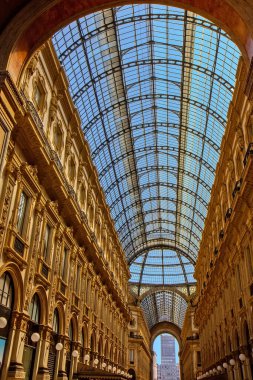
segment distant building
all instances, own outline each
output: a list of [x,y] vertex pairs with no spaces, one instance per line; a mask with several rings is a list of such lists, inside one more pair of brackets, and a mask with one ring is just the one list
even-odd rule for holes
[[157,356],[155,352],[153,352],[153,380],[158,380],[158,367],[157,360]]
[[157,365],[157,379],[160,380],[179,380],[180,376],[179,375],[179,367],[177,363],[176,364],[175,349],[175,340],[172,336],[168,335],[162,335],[161,338],[161,365]]

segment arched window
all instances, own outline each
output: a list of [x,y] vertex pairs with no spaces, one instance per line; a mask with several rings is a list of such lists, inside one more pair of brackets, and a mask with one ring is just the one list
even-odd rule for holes
[[72,319],[69,326],[69,338],[72,343],[73,340],[73,324]]
[[14,290],[13,292],[13,284],[12,279],[8,272],[5,272],[3,276],[1,277],[0,278],[0,304],[5,307],[9,309],[13,308],[12,307]]
[[82,328],[80,340],[81,341],[80,356],[82,361],[84,362],[85,351],[84,350],[84,331]]
[[98,352],[100,357],[102,357],[103,353],[103,343],[102,336],[99,341],[98,348]]
[[108,342],[107,340],[105,345],[104,352],[104,356],[107,360],[108,358]]
[[[0,278],[0,317],[4,317],[7,321],[10,319],[14,300],[14,288],[12,279],[9,273],[5,272]],[[0,329],[0,373],[1,375],[1,370],[4,359],[6,344],[8,337],[9,333],[9,329],[10,323],[9,325],[8,321],[5,327]]]
[[57,334],[59,334],[59,314],[57,309],[54,310],[53,323],[53,332]]
[[134,369],[130,368],[128,371],[129,375],[130,374],[132,378],[132,380],[136,380],[136,375]]
[[40,301],[38,296],[36,292],[33,297],[30,304],[29,310],[29,314],[32,321],[38,324],[39,324],[40,320]]
[[90,340],[90,358],[91,362],[95,359],[96,355],[95,357],[95,340],[94,333],[92,333]]

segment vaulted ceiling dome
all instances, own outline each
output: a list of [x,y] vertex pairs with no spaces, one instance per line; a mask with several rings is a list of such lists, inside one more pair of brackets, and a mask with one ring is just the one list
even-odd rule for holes
[[123,6],[98,12],[79,19],[61,30],[52,38],[59,58],[67,73],[74,102],[81,116],[83,132],[90,145],[91,152],[120,239],[131,269],[133,283],[139,283],[138,290],[144,284],[177,286],[183,282],[187,285],[193,282],[193,266],[196,260],[219,156],[221,141],[224,133],[228,108],[232,97],[238,60],[241,53],[225,32],[211,22],[189,11],[160,5],[139,4]]

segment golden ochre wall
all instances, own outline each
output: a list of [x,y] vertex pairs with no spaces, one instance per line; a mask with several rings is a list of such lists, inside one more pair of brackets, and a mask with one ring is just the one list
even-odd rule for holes
[[[195,274],[198,284],[198,302],[195,315],[195,321],[199,328],[203,373],[210,372],[213,378],[226,378],[239,380],[246,379],[252,379],[252,355],[253,321],[252,316],[253,294],[253,195],[253,140],[252,65],[248,73],[241,61],[238,71],[236,88],[233,100],[229,109],[227,129],[221,145],[221,157],[216,172],[216,179],[212,190],[210,203],[200,248]],[[217,366],[220,370],[218,377]]]
[[134,303],[130,302],[131,319],[129,326],[129,364],[130,372],[136,374],[136,378],[142,380],[146,380],[151,378],[152,358],[150,348],[151,343],[150,338],[151,338],[149,330],[142,310],[140,306],[136,306]]
[[[81,130],[79,117],[68,92],[68,82],[49,42],[31,60],[23,74],[19,90],[15,87],[7,73],[1,73],[0,90],[0,151],[1,157],[0,196],[0,281],[11,282],[8,289],[13,295],[13,301],[10,306],[1,293],[0,298],[7,307],[1,306],[0,314],[8,320],[7,326],[0,330],[1,344],[7,339],[1,368],[1,380],[18,378],[23,380],[31,362],[29,379],[70,379],[85,376],[112,376],[116,378],[128,378],[129,363],[128,350],[130,311],[128,305],[128,291],[129,269],[105,201],[95,168],[91,161],[89,149]],[[150,359],[147,353],[143,365],[150,372]],[[149,347],[140,342],[137,350],[148,352]],[[33,342],[34,337],[40,338],[38,342]],[[148,378],[141,374],[140,379]]]

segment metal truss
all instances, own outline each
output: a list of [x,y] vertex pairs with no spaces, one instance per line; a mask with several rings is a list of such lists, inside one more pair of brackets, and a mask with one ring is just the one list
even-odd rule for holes
[[[162,127],[167,128],[178,131],[179,127],[185,134],[186,130],[189,133],[202,139],[204,138],[204,134],[197,130],[193,128],[190,128],[190,126],[186,126],[177,124],[167,123],[158,123],[157,121],[156,126],[162,128]],[[93,151],[92,156],[96,157],[102,149],[115,140],[123,136],[128,133],[128,129],[124,129],[124,127],[122,127],[122,129],[118,131],[114,134],[110,135],[107,140],[102,141],[100,145]],[[133,126],[131,130],[135,131],[139,129],[143,129],[143,130],[151,128],[154,126],[154,123],[147,123],[143,124],[139,124],[138,126]],[[206,136],[205,135],[206,141],[214,150],[219,151],[220,148],[215,141],[211,140],[208,136]],[[168,135],[168,133],[164,132],[164,134]]]
[[129,266],[140,256],[151,250],[155,250],[153,249],[159,250],[163,250],[168,249],[166,250],[171,250],[182,256],[183,256],[193,265],[195,265],[195,261],[193,257],[186,253],[184,252],[186,251],[182,250],[174,245],[169,245],[165,242],[161,243],[158,242],[154,243],[152,241],[152,243],[147,246],[149,247],[143,247],[136,251],[135,255],[128,261]]
[[148,325],[150,329],[155,325],[160,322],[167,321],[172,323],[176,325],[180,328],[182,328],[183,323],[187,306],[186,300],[177,293],[172,291],[155,291],[146,297],[141,301],[141,306],[143,309]]
[[[94,163],[131,270],[138,295],[142,294],[147,287],[158,286],[154,281],[156,270],[160,270],[160,285],[180,286],[190,295],[194,290],[193,268],[196,261],[201,237],[210,197],[229,105],[232,98],[238,61],[240,54],[225,32],[211,22],[189,11],[160,5],[140,4],[122,6],[97,12],[82,18],[59,31],[53,38],[54,46],[68,77],[72,96],[80,115],[84,136],[88,141]],[[181,326],[187,302],[175,292],[168,290],[151,293],[141,301],[150,327],[165,318]],[[153,264],[154,273],[152,277],[152,254],[162,257],[159,265]],[[177,282],[176,275],[167,275],[176,268],[180,269]],[[174,257],[169,264],[165,264],[166,254]]]
[[[142,95],[133,97],[116,102],[107,107],[102,108],[100,107],[98,112],[88,123],[83,125],[83,129],[86,134],[91,127],[98,121],[105,117],[105,115],[113,111],[118,109],[122,106],[126,105],[127,103],[131,103],[140,102],[146,100],[152,100],[155,98],[150,94]],[[179,102],[179,103],[184,102],[197,108],[200,109],[214,117],[221,125],[221,126],[225,127],[226,120],[219,113],[212,109],[207,105],[199,101],[183,96],[183,97],[175,95],[165,94],[161,94],[157,93],[155,96],[156,99],[173,100]],[[143,111],[139,110],[131,114],[131,118],[132,118],[138,113]],[[172,112],[175,110],[166,109],[166,111],[170,111]],[[77,102],[78,104],[78,99]]]

